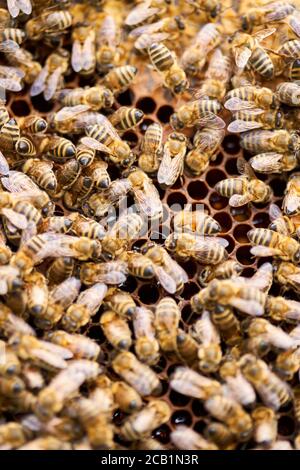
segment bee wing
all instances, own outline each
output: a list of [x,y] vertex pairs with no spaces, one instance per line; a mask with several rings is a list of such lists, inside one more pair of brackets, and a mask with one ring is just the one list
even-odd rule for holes
[[20,10],[27,15],[30,15],[32,11],[32,7],[31,2],[30,0],[16,0],[16,1],[18,5]]
[[[280,4],[280,2],[276,2],[273,4],[274,8],[273,11],[268,12],[265,17],[268,21],[279,21],[285,18],[287,15],[288,14],[286,8],[282,7],[281,9]],[[269,8],[272,4],[271,5],[267,5]]]
[[158,33],[147,34],[143,34],[137,38],[137,39],[134,44],[134,47],[139,50],[143,50],[147,49],[154,43],[158,43],[163,41],[169,37],[169,33],[160,32],[156,32]]
[[49,77],[47,80],[45,89],[44,90],[44,97],[46,101],[49,101],[54,95],[58,86],[60,80],[62,76],[62,68],[58,67]]
[[151,181],[145,181],[143,190],[133,188],[133,192],[138,204],[143,212],[148,216],[151,217],[162,214],[163,209],[162,208],[162,204],[160,199],[159,194],[156,188]]
[[225,247],[229,244],[227,240],[216,237],[212,239],[208,237],[198,237],[200,238],[195,237],[196,241],[195,246],[193,251],[195,252],[198,261],[200,262],[207,263],[207,259],[210,252],[215,249],[217,245],[221,245],[221,246]]
[[9,78],[15,79],[19,79],[24,78],[25,74],[20,68],[15,67],[11,66],[7,66],[1,65],[0,68],[0,74],[4,75],[4,77]]
[[10,39],[8,39],[0,43],[0,51],[5,53],[6,52],[13,52],[18,49],[20,48],[19,44],[12,40]]
[[179,153],[172,159],[168,150],[165,151],[157,175],[157,179],[159,184],[171,185],[174,184],[179,175],[182,174],[184,160],[185,150]]
[[57,355],[54,354],[41,348],[35,348],[31,350],[32,357],[37,360],[47,364],[52,368],[53,367],[56,369],[64,369],[68,366],[67,365],[66,361]]
[[82,48],[82,67],[84,70],[88,70],[92,67],[94,63],[95,53],[95,47],[94,36],[89,34],[85,41]]
[[271,205],[270,203],[269,212],[270,220],[273,221],[282,216],[283,215],[281,210],[277,205],[272,203]]
[[103,125],[112,138],[119,140],[121,140],[116,130],[109,120],[103,115],[99,113],[97,113],[97,125]]
[[251,102],[244,100],[241,99],[237,97],[234,97],[227,100],[224,105],[225,108],[230,111],[236,111],[255,108],[255,104]]
[[[300,303],[296,301],[292,300],[288,300],[287,302],[288,306],[289,309],[287,314],[288,318],[294,320],[299,321],[300,319]],[[298,276],[298,282],[300,282],[300,276]],[[294,276],[288,276],[290,278]]]
[[48,75],[49,71],[47,66],[45,66],[41,71],[35,80],[31,87],[30,92],[30,96],[34,96],[38,95],[45,90],[46,82]]
[[197,119],[197,124],[201,127],[205,127],[217,129],[222,129],[226,127],[226,125],[223,119],[213,113],[208,112],[204,115],[198,120]]
[[263,246],[261,245],[257,245],[259,246],[253,246],[250,251],[254,256],[265,257],[280,255],[281,253],[281,251],[277,249]]
[[75,72],[78,72],[82,70],[83,66],[83,53],[80,41],[76,40],[75,40],[72,46],[71,63],[72,67]]
[[55,115],[55,120],[59,121],[60,122],[66,121],[83,113],[89,110],[91,108],[87,105],[79,104],[79,105],[68,107],[64,107],[58,111]]
[[98,34],[99,43],[106,43],[111,46],[117,45],[116,44],[116,24],[114,19],[111,15],[107,15],[104,19]]
[[73,357],[73,353],[68,349],[50,342],[49,341],[39,340],[39,342],[42,348],[43,349],[53,354],[57,355],[63,359],[70,359]]
[[300,206],[300,197],[297,192],[293,187],[291,187],[286,194],[283,201],[283,209],[284,213],[288,215],[292,215],[298,212],[299,212]]
[[12,170],[7,176],[1,178],[1,183],[5,189],[13,193],[31,192],[35,195],[41,192],[40,188],[32,181],[30,177],[20,172]]
[[22,84],[19,82],[21,81],[16,80],[16,77],[12,78],[1,78],[0,76],[0,87],[6,90],[11,91],[17,92],[22,90]]
[[140,36],[142,34],[151,34],[159,31],[162,26],[163,26],[164,22],[164,20],[160,20],[156,22],[155,23],[143,25],[139,27],[136,28],[130,32],[129,37],[132,38]]
[[4,175],[5,176],[9,174],[9,167],[8,163],[6,159],[0,150],[0,175]]
[[176,288],[177,288],[175,280],[160,266],[158,266],[154,265],[154,272],[162,286],[168,293],[173,294],[176,292]]
[[254,300],[246,300],[236,297],[229,299],[229,301],[230,305],[239,310],[251,316],[260,316],[264,314],[264,307],[258,302]]
[[8,288],[7,284],[5,280],[1,280],[0,278],[0,295],[4,295],[7,294]]
[[26,228],[28,223],[26,217],[22,214],[20,214],[16,212],[11,209],[5,207],[1,209],[1,214],[5,216],[16,228],[21,229],[21,230]]
[[256,176],[254,172],[248,162],[241,157],[238,157],[237,162],[237,167],[238,171],[241,175],[246,176],[252,179],[255,178],[256,178]]
[[252,121],[244,121],[240,119],[235,119],[237,120],[233,121],[228,125],[227,130],[232,133],[237,133],[246,132],[254,129],[258,129],[262,127],[263,125],[264,124],[258,122]]
[[108,147],[94,139],[90,137],[83,137],[80,142],[90,148],[101,151],[105,153],[112,154],[112,152]]
[[251,285],[251,287],[254,287],[264,292],[268,292],[272,284],[273,280],[273,269],[271,263],[264,263],[254,274],[251,278],[239,277],[235,278],[235,282],[240,282],[240,280],[244,283]]
[[269,173],[280,172],[281,170],[281,161],[283,157],[283,155],[275,152],[266,152],[268,153],[259,154],[254,157],[251,158],[249,162],[252,168],[256,171],[264,173]]
[[238,68],[243,69],[244,69],[248,62],[252,54],[252,52],[249,48],[245,47],[239,47],[234,50],[235,62]]
[[241,195],[236,194],[230,197],[229,201],[229,205],[232,207],[239,207],[244,205],[252,201],[253,198],[251,194],[249,193],[245,193],[247,194]]
[[7,0],[7,8],[10,14],[13,18],[15,18],[19,15],[20,11],[19,5],[18,4],[18,0]]
[[37,234],[37,227],[35,223],[33,222],[28,222],[27,226],[26,228],[22,230],[22,233],[20,242],[20,246],[22,246],[28,242],[29,240],[30,239]]
[[255,32],[252,36],[253,37],[259,42],[271,35],[275,32],[276,32],[276,28],[268,28],[270,29],[266,29]]
[[[214,148],[216,144],[216,141],[215,136],[210,133],[206,132],[204,133],[199,133],[197,141],[197,146],[204,152],[208,151]],[[225,131],[221,129],[220,128],[219,137],[219,141],[221,141],[225,135]]]
[[300,37],[300,16],[298,12],[295,12],[291,17],[289,21],[289,25],[293,32],[299,37]]
[[128,15],[125,20],[125,25],[129,26],[133,26],[137,24],[143,23],[145,21],[150,17],[158,13],[159,12],[159,8],[154,7],[150,7],[151,3],[152,2],[148,0],[148,1],[142,3],[133,8]]

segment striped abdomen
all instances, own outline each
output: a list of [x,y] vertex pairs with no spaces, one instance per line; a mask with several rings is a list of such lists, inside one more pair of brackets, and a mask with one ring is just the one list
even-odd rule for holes
[[105,127],[106,126],[101,126],[95,125],[88,131],[88,135],[104,145],[108,145],[112,142],[112,138],[107,131]]
[[208,112],[210,112],[216,114],[220,112],[221,108],[221,107],[220,103],[216,100],[199,100],[198,103],[198,111],[199,115],[202,115]]
[[191,335],[187,333],[180,329],[179,329],[177,333],[177,344],[176,353],[182,361],[188,364],[192,365],[197,359],[199,345],[198,344]]
[[221,334],[221,335],[226,343],[231,345],[235,344],[239,341],[241,337],[240,330],[240,325],[231,308],[224,308],[219,306],[212,314],[212,318],[213,322],[217,327]]
[[0,127],[1,127],[9,121],[10,117],[6,107],[4,106],[0,106]]
[[293,81],[300,80],[300,60],[298,59],[297,59],[290,64],[288,71],[288,78],[292,80]]
[[248,237],[250,241],[251,242],[256,245],[260,245],[270,247],[276,247],[279,241],[280,237],[280,236],[277,232],[273,232],[272,230],[260,228],[256,228],[258,229],[253,229],[248,232]]
[[166,71],[171,68],[174,64],[174,58],[171,52],[167,47],[162,44],[155,43],[150,46],[148,50],[151,62],[156,69],[160,71]]
[[25,38],[25,34],[23,30],[16,28],[4,28],[0,33],[0,40],[3,41],[10,40],[15,42],[20,45],[23,41]]
[[60,257],[56,259],[55,259],[50,266],[47,272],[47,277],[50,283],[53,283],[58,284],[62,282],[68,278],[72,276],[73,271],[74,267],[74,259],[69,257]]
[[20,130],[18,125],[15,119],[13,118],[12,118],[2,126],[0,135],[0,139],[2,144],[4,148],[6,147],[11,148],[9,147],[14,146],[20,137]]
[[247,190],[248,184],[248,180],[245,178],[240,177],[236,178],[229,178],[221,181],[216,184],[215,189],[218,192],[223,196],[226,197],[230,197],[235,194],[238,194],[243,195]]
[[40,223],[42,218],[40,213],[33,205],[26,201],[20,201],[15,204],[13,208],[15,212],[19,213],[24,215],[28,221],[33,222],[36,224]]
[[300,102],[300,86],[295,83],[289,82],[285,82],[280,84],[277,88],[277,94],[280,101],[290,106],[299,106]]
[[254,70],[265,78],[267,79],[271,79],[273,77],[274,73],[274,66],[272,61],[268,54],[265,52],[263,48],[259,47],[257,47],[253,52],[249,60],[249,62]]
[[52,150],[51,149],[51,154],[55,157],[60,159],[63,158],[71,158],[75,156],[76,152],[76,148],[72,142],[66,139],[62,138],[61,138],[57,146]]
[[284,43],[282,47],[280,48],[278,52],[289,57],[296,59],[300,58],[300,40],[298,39],[294,39],[296,40],[291,40]]

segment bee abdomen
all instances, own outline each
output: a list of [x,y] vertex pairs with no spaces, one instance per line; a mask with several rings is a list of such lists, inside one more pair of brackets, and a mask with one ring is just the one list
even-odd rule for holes
[[149,48],[149,53],[151,61],[156,68],[160,71],[165,71],[167,70],[174,65],[174,58],[172,54],[168,48],[162,44],[153,43]]
[[246,188],[246,181],[245,181],[241,178],[230,178],[223,180],[216,184],[215,188],[217,192],[219,192],[222,196],[226,197],[230,197],[234,194],[242,194],[245,192]]
[[262,48],[258,47],[253,52],[249,61],[252,66],[254,70],[267,79],[269,79],[273,77],[274,73],[274,66],[272,61],[267,53]]

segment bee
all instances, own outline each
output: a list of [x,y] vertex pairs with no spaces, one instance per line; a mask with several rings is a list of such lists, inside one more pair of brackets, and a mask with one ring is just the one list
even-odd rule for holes
[[283,153],[295,153],[296,156],[298,156],[299,148],[299,137],[295,133],[291,133],[287,131],[283,130],[276,130],[272,131],[264,130],[259,130],[255,131],[252,131],[241,136],[241,146],[245,149],[255,154],[263,152],[274,152],[272,151]]
[[170,2],[169,0],[143,0],[136,5],[129,13],[125,19],[125,25],[129,27],[133,27],[146,21],[151,21],[156,15],[160,16],[165,14],[167,6]]
[[51,436],[46,436],[48,437],[43,437],[37,438],[21,446],[18,450],[32,451],[40,450],[38,451],[46,450],[44,451],[55,450],[71,450],[71,444],[63,441]]
[[45,383],[43,376],[39,368],[30,364],[25,364],[27,365],[23,366],[22,372],[22,376],[28,388],[33,391],[38,391],[42,389],[44,387]]
[[22,168],[23,172],[29,175],[41,188],[47,191],[55,191],[57,186],[57,182],[55,174],[53,170],[53,163],[48,161],[43,161],[39,159],[32,159],[27,159]]
[[160,246],[153,243],[150,243],[142,249],[142,254],[143,254],[152,261],[154,269],[155,275],[163,287],[168,293],[172,294],[176,292],[180,292],[182,290],[184,283],[188,281],[188,277],[186,273],[176,261],[171,258],[171,257],[164,248]]
[[225,133],[223,129],[213,129],[215,128],[204,127],[203,129],[197,130],[193,138],[193,144],[194,148],[188,152],[185,158],[185,163],[188,168],[193,174],[197,176],[201,174],[208,168],[210,161],[214,161],[216,153],[220,145],[223,140]]
[[131,240],[137,238],[143,226],[143,220],[138,214],[134,213],[125,213],[116,221],[112,227],[104,237],[102,241],[102,249],[103,255],[107,260],[111,260],[118,256],[128,249]]
[[300,177],[299,173],[294,173],[289,179],[287,184],[284,198],[283,203],[283,209],[284,213],[288,216],[292,216],[299,215],[300,209],[299,189],[300,189]]
[[222,196],[229,197],[229,204],[233,207],[239,207],[251,202],[260,203],[264,203],[269,201],[272,195],[272,190],[269,186],[257,178],[249,164],[240,158],[237,161],[238,170],[241,175],[240,177],[225,179],[216,184],[215,188]]
[[91,74],[95,71],[96,65],[96,35],[94,29],[84,23],[77,23],[75,27],[72,32],[72,43],[71,64],[74,71],[81,74],[86,76]]
[[125,166],[130,166],[133,162],[135,158],[129,146],[126,142],[122,141],[114,128],[109,121],[109,120],[103,117],[103,124],[101,125],[87,126],[86,131],[87,137],[82,137],[81,142],[88,147],[108,154],[110,159],[113,163]]
[[131,186],[131,190],[135,199],[135,201],[140,211],[148,217],[155,218],[161,218],[163,211],[163,209],[159,194],[151,179],[148,175],[138,168],[130,168],[127,178]]
[[234,112],[234,120],[229,124],[227,128],[229,132],[236,133],[246,132],[247,131],[260,128],[267,129],[281,129],[284,125],[284,114],[279,110],[274,110],[266,111],[259,109],[247,109]]
[[192,44],[186,48],[182,55],[181,59],[181,63],[184,69],[189,75],[196,76],[201,72],[206,62],[208,54],[219,45],[222,39],[221,28],[219,24],[213,23],[208,23],[201,27],[201,28],[194,38]]
[[91,287],[80,293],[76,301],[73,305],[69,306],[67,310],[63,316],[61,322],[62,328],[69,332],[73,332],[76,331],[80,328],[85,325],[89,322],[90,318],[96,314],[104,299],[108,289],[106,285],[102,283],[96,283]]
[[57,51],[49,55],[42,70],[33,83],[30,90],[30,96],[36,96],[43,92],[43,95],[46,101],[50,100],[54,97],[55,93],[58,89],[62,88],[63,84],[63,75],[67,72],[69,64],[69,52],[63,49],[58,49]]
[[32,5],[30,0],[7,0],[7,8],[12,18],[16,18],[17,17],[22,13],[29,15],[32,13]]
[[19,47],[18,48],[12,47],[8,47],[6,55],[7,60],[10,65],[7,72],[11,76],[15,75],[14,79],[15,83],[14,87],[16,87],[21,78],[26,83],[31,85],[40,73],[41,73],[42,67],[40,63],[34,59],[33,55],[27,50],[23,48]]
[[134,46],[138,51],[142,52],[146,52],[147,48],[151,47],[153,43],[158,43],[165,40],[173,41],[177,39],[181,31],[185,29],[185,24],[183,20],[179,15],[174,17],[165,17],[156,22],[140,26],[132,30],[129,34],[129,38],[137,38],[135,41]]
[[59,257],[51,263],[47,271],[47,278],[50,284],[57,284],[62,282],[68,278],[71,277],[74,269],[74,262],[73,258],[69,257]]
[[291,261],[297,264],[299,263],[300,255],[300,246],[298,242],[292,238],[288,236],[281,235],[280,233],[267,229],[258,228],[250,230],[247,235],[252,245],[254,245],[251,249],[251,254],[258,256],[273,256],[281,258],[284,261]]
[[299,348],[295,350],[290,349],[282,352],[278,354],[275,364],[275,370],[278,375],[283,379],[289,381],[293,379],[294,375],[298,372],[300,367],[299,362],[299,358],[300,358],[299,354],[300,352]]
[[26,276],[26,280],[29,284],[27,287],[28,298],[27,303],[28,301],[27,307],[29,311],[33,316],[40,317],[46,312],[48,303],[48,290],[46,278],[40,273],[36,272],[33,272]]
[[103,108],[111,108],[114,102],[114,98],[113,94],[111,90],[99,84],[95,85],[97,86],[82,88],[64,89],[60,91],[58,97],[62,104],[68,111],[68,107],[75,107],[79,105],[84,105],[87,107],[89,107],[84,110],[98,111]]
[[9,52],[10,50],[17,49],[22,44],[25,39],[25,33],[22,29],[9,27],[5,28],[4,29],[2,23],[0,26],[0,49],[4,52]]
[[259,318],[252,320],[249,325],[247,330],[249,337],[257,337],[259,336],[276,349],[280,349],[287,350],[295,346],[295,342],[293,338],[292,338],[279,327],[272,325],[268,320]]
[[120,350],[127,350],[131,347],[132,341],[131,335],[131,331],[124,317],[122,317],[111,310],[106,310],[101,316],[100,321],[100,325],[107,340],[115,349]]
[[129,416],[119,430],[121,436],[127,441],[140,440],[138,439],[149,437],[154,429],[160,426],[168,421],[171,415],[171,410],[169,405],[164,400],[151,400],[145,407]]
[[189,332],[198,343],[203,345],[216,344],[220,344],[220,336],[216,328],[211,320],[210,314],[208,311],[204,311],[201,316],[201,318],[194,323],[189,329]]
[[156,307],[154,325],[158,341],[160,346],[163,351],[167,352],[171,352],[176,350],[177,346],[177,336],[179,323],[181,316],[180,309],[175,300],[170,297],[165,297],[159,301]]
[[108,171],[107,172],[108,165],[105,161],[98,160],[97,161],[90,164],[86,169],[85,174],[93,179],[94,186],[97,190],[106,189],[108,188],[111,183],[111,180]]
[[46,333],[45,339],[59,346],[69,349],[72,353],[75,359],[80,359],[97,360],[97,359],[101,352],[100,347],[96,342],[86,336],[78,334],[70,334],[62,330],[57,330]]
[[80,275],[81,280],[84,284],[89,285],[93,284],[96,282],[104,282],[107,284],[121,284],[125,282],[127,277],[127,264],[123,261],[118,260],[114,261],[102,263],[88,263],[84,264],[81,268]]
[[187,426],[181,425],[176,427],[174,431],[171,432],[171,440],[177,449],[188,450],[198,450],[202,451],[207,450],[217,450],[218,448],[217,446],[207,440],[195,431]]
[[271,28],[258,31],[250,35],[246,33],[240,32],[235,33],[231,43],[231,46],[237,67],[243,71],[247,64],[249,64],[253,70],[266,79],[272,79],[274,75],[274,66],[270,57],[263,47],[260,45],[261,41],[273,34],[276,30],[276,28]]
[[9,292],[11,292],[15,291],[23,286],[23,283],[21,279],[21,274],[19,270],[9,265],[3,265],[5,266],[0,266],[0,277],[1,275],[0,291],[1,295],[5,295]]
[[5,304],[0,303],[0,330],[2,334],[6,337],[10,337],[16,333],[27,335],[35,336],[35,332],[33,328],[24,320],[13,313],[10,308],[5,305]]
[[300,401],[300,389],[299,385],[295,385],[297,386],[293,388],[294,396],[294,412],[296,420],[299,424],[300,418],[300,407],[299,409]]
[[240,363],[241,370],[244,376],[253,386],[263,402],[266,406],[276,411],[291,400],[292,398],[291,392],[289,386],[275,375],[264,361],[250,354],[246,354],[241,358]]
[[139,109],[132,107],[122,106],[116,110],[109,118],[111,123],[117,130],[122,132],[131,129],[135,127],[141,123],[144,117],[144,112]]
[[231,75],[231,62],[229,58],[224,55],[220,49],[216,49],[212,55],[210,59],[204,80],[201,85],[198,91],[198,95],[212,99],[216,99],[222,101],[226,93],[228,85]]
[[148,438],[137,441],[134,446],[134,449],[139,450],[145,450],[143,449],[152,450],[158,450],[162,451],[166,449],[165,448],[158,440],[154,439],[151,437],[152,438]]
[[42,14],[31,19],[26,23],[25,30],[27,35],[31,40],[38,41],[45,37],[49,39],[50,41],[53,40],[53,44],[55,45],[59,44],[59,36],[72,26],[72,17],[70,12],[66,10],[54,10],[48,7]]
[[237,277],[241,274],[243,269],[241,265],[236,261],[229,259],[215,266],[208,266],[204,267],[199,275],[198,280],[202,287],[206,287],[212,279],[227,279]]
[[134,346],[136,354],[139,360],[149,365],[153,365],[157,363],[159,359],[159,344],[156,338],[156,332],[154,324],[155,318],[154,314],[150,309],[143,307],[137,307],[133,319],[133,327],[135,338],[135,342]]
[[165,144],[164,143],[163,155],[162,160],[159,167],[157,175],[158,183],[165,186],[172,186],[176,182],[177,178],[183,174],[184,161],[184,157],[186,152],[187,146],[187,141],[186,137],[182,134],[173,132],[169,135]]
[[222,423],[216,422],[210,422],[206,427],[204,431],[204,437],[213,442],[219,449],[230,450],[234,450],[236,446],[236,442],[234,436],[226,425]]
[[300,39],[291,39],[293,40],[289,40],[285,41],[277,51],[277,54],[281,55],[289,59],[299,59],[300,53]]
[[175,53],[170,51],[167,47],[162,44],[156,43],[152,43],[148,49],[149,58],[155,70],[159,73],[163,80],[164,86],[170,89],[173,93],[177,94],[182,93],[186,90],[188,86],[188,82],[184,71],[179,65]]
[[120,36],[114,17],[110,15],[106,15],[98,32],[97,37],[97,51],[96,55],[97,69],[101,74],[104,74],[119,64],[121,52],[119,47],[120,43]]
[[112,390],[114,397],[114,399],[118,406],[121,410],[128,414],[140,409],[142,407],[143,403],[141,398],[134,388],[122,381],[116,381],[112,383]]
[[229,257],[225,249],[228,243],[227,240],[217,237],[200,237],[195,234],[185,233],[173,233],[166,238],[165,242],[165,246],[167,250],[174,254],[182,260],[194,259],[202,264],[218,264],[224,261]]
[[63,201],[65,206],[70,210],[79,210],[80,207],[83,201],[88,197],[92,190],[93,186],[93,182],[92,178],[87,176],[79,175],[75,182],[70,189],[63,194]]
[[226,101],[224,107],[232,112],[248,109],[256,109],[256,108],[268,110],[277,108],[279,104],[275,93],[268,88],[249,85],[251,86],[247,86],[235,87],[227,93],[226,97]]
[[0,378],[0,390],[2,395],[6,397],[16,397],[20,394],[25,391],[25,384],[23,380],[16,376],[8,377],[3,377],[5,376],[1,377]]
[[163,134],[163,130],[162,126],[158,123],[153,123],[148,126],[142,141],[141,148],[142,154],[139,156],[138,163],[141,170],[147,173],[152,173],[157,171],[159,167],[159,161],[162,154],[163,149],[162,142]]
[[237,440],[241,442],[247,441],[253,432],[253,424],[250,415],[244,411],[243,407],[235,400],[221,395],[216,395],[208,398],[204,404],[206,410],[215,418],[225,423],[230,429],[230,430]]
[[57,374],[44,389],[40,391],[34,409],[37,416],[41,421],[48,421],[63,408],[65,402],[78,391],[79,387],[85,382],[96,378],[101,372],[100,366],[94,361],[90,361],[82,359],[69,362],[66,368]]
[[179,107],[176,111],[170,118],[170,125],[176,130],[192,127],[195,125],[216,129],[223,129],[225,125],[224,121],[218,116],[215,115],[221,111],[221,104],[217,100],[201,99],[202,98],[189,102],[188,102]]
[[14,422],[7,422],[7,423],[0,425],[0,450],[10,450],[18,448],[25,444],[27,440],[27,436],[22,424]]
[[219,15],[221,13],[222,5],[218,0],[187,0],[187,4],[192,7],[192,12],[198,14],[202,12],[205,16],[206,21],[214,21]]
[[11,224],[15,227],[22,230],[26,228],[29,222],[36,224],[40,223],[42,218],[40,211],[24,197],[22,198],[6,192],[0,192],[0,212],[7,220]]
[[76,159],[82,168],[83,167],[87,167],[93,163],[96,153],[95,149],[90,148],[82,144],[79,144],[76,149]]
[[300,88],[298,84],[291,82],[284,82],[277,86],[276,91],[277,96],[280,102],[286,104],[290,106],[299,106],[300,102]]
[[0,133],[0,141],[1,149],[4,151],[8,151],[8,152],[13,150],[20,137],[20,129],[18,125],[16,120],[14,118],[10,118],[1,128]]
[[122,317],[126,318],[130,318],[134,316],[136,310],[136,306],[135,302],[130,294],[126,292],[116,289],[112,288],[105,297],[105,305],[107,308],[112,310]]
[[275,152],[265,152],[267,153],[262,153],[255,156],[250,159],[249,162],[252,168],[257,172],[267,174],[280,173],[290,171],[296,168],[298,164],[298,160],[295,154],[283,154]]
[[293,13],[295,9],[294,5],[288,1],[276,1],[274,2],[268,2],[267,4],[251,8],[246,13],[245,12],[241,18],[242,29],[245,31],[251,31],[256,26],[260,26],[271,22],[284,20],[287,16]]
[[75,277],[70,277],[53,287],[49,293],[49,303],[57,304],[61,305],[63,310],[67,309],[75,300],[78,296],[81,286],[80,280]]
[[91,195],[82,205],[82,209],[85,215],[98,219],[102,217],[107,214],[110,209],[116,204],[120,205],[131,188],[131,185],[127,178],[123,178],[112,181],[108,189],[105,193],[96,193]]
[[0,225],[0,265],[4,265],[8,264],[12,254],[11,250],[7,245],[6,237],[4,232],[4,228]]
[[196,361],[198,356],[201,362],[202,357],[200,357],[199,350],[199,345],[191,335],[181,329],[178,328],[176,338],[176,354],[182,362],[192,366]]
[[17,356],[12,350],[8,348],[4,342],[5,341],[0,341],[0,346],[3,351],[5,347],[5,353],[3,359],[1,356],[0,372],[0,376],[7,376],[7,377],[16,375],[20,375],[21,371],[21,364]]
[[56,136],[48,134],[42,135],[35,134],[37,135],[32,136],[32,140],[25,137],[21,137],[16,144],[16,149],[18,153],[25,157],[30,156],[45,154],[55,160],[59,161],[71,158],[75,156],[76,152],[76,148],[74,144],[69,140],[60,136]]
[[23,86],[22,81],[25,75],[23,71],[19,68],[18,67],[10,66],[0,65],[0,85],[4,90],[13,91],[17,92],[22,90]]
[[255,392],[252,386],[244,377],[241,372],[237,361],[233,360],[228,360],[222,364],[220,368],[220,376],[225,382],[228,389],[229,396],[245,407],[249,406],[253,406],[256,400]]
[[125,65],[123,66],[115,67],[106,74],[103,80],[103,85],[113,92],[114,95],[117,95],[127,90],[134,80],[138,70],[135,66],[129,65]]
[[220,232],[221,228],[217,221],[212,217],[203,211],[199,210],[192,211],[188,210],[183,210],[178,212],[177,212],[173,219],[174,231],[187,233],[186,232],[198,235],[212,235],[216,234]]
[[300,285],[299,286],[300,278],[300,272],[299,268],[290,262],[281,261],[278,263],[276,263],[274,271],[274,278],[275,282],[279,282],[285,290],[291,288],[297,293],[299,293]]
[[103,226],[97,222],[92,219],[87,218],[77,212],[70,215],[70,219],[72,222],[72,230],[78,237],[83,236],[91,239],[98,240],[103,239],[105,235],[105,231]]
[[159,379],[149,366],[142,364],[131,352],[125,351],[127,352],[121,352],[112,360],[112,367],[116,374],[117,374],[136,390],[141,396],[156,395],[161,392],[161,384]]
[[177,367],[175,371],[172,375],[170,381],[170,385],[173,390],[184,395],[202,400],[208,400],[211,396],[217,395],[221,393],[221,384],[217,381],[202,375],[191,369],[187,367]]

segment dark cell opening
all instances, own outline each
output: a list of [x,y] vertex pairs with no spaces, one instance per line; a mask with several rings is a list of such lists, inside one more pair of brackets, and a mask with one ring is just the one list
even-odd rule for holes
[[124,133],[122,137],[122,140],[127,141],[130,147],[132,148],[136,146],[138,142],[138,136],[135,132],[131,131],[128,131]]
[[253,225],[257,228],[267,228],[270,223],[270,219],[268,214],[265,212],[258,212],[253,218]]
[[118,103],[123,106],[129,106],[133,104],[135,96],[133,91],[130,89],[128,89],[122,93],[119,94],[117,98]]
[[152,119],[144,119],[140,125],[139,126],[140,131],[144,134],[149,126],[150,125],[154,122]]
[[126,280],[120,287],[123,290],[130,293],[134,292],[137,287],[137,282],[135,278],[131,276],[128,276]]
[[230,212],[232,216],[236,221],[240,222],[248,220],[251,216],[251,210],[248,205],[244,205],[246,206],[236,207],[232,207],[230,208]]
[[202,181],[193,181],[188,185],[187,189],[188,193],[192,198],[196,200],[200,200],[204,199],[207,195],[208,191],[206,184]]
[[26,116],[30,114],[30,108],[27,102],[23,100],[17,100],[11,103],[11,109],[14,115],[17,116]]
[[282,179],[278,178],[274,178],[274,179],[270,181],[270,185],[272,188],[275,196],[278,197],[282,197],[284,193],[286,186],[286,181],[285,181]]
[[280,417],[278,421],[278,433],[282,436],[289,436],[293,434],[295,430],[295,424],[293,419],[292,418],[292,417],[285,415],[284,415]]
[[202,434],[204,430],[206,427],[206,422],[203,420],[198,421],[193,427],[195,431]]
[[173,192],[168,196],[167,201],[168,205],[172,211],[177,212],[185,208],[183,207],[187,204],[187,200],[185,196],[185,195],[180,192]]
[[232,221],[230,215],[226,212],[219,212],[214,215],[214,219],[220,224],[221,228],[221,233],[225,233],[229,231],[231,229],[232,225]]
[[228,198],[222,196],[216,192],[213,192],[210,196],[209,201],[211,206],[216,210],[220,210],[227,206],[228,202]]
[[164,123],[168,123],[171,115],[174,113],[174,110],[172,106],[166,105],[164,105],[160,107],[157,112],[157,116],[160,122]]
[[137,108],[142,110],[145,114],[150,114],[154,112],[156,108],[156,104],[152,97],[143,97],[137,101],[136,106]]
[[255,269],[253,268],[245,268],[242,272],[242,276],[244,277],[248,277],[248,278],[252,277],[255,272]]
[[136,250],[139,251],[142,246],[146,244],[147,240],[148,239],[140,239],[138,240],[137,240],[133,243],[131,248],[132,250]]
[[183,425],[190,426],[192,422],[192,417],[190,413],[188,411],[184,410],[178,410],[172,414],[171,421],[174,425]]
[[228,241],[228,247],[227,245],[226,250],[229,254],[234,250],[235,246],[235,243],[232,237],[228,235],[225,235],[221,237],[225,239]]
[[234,238],[235,238],[237,242],[244,244],[249,242],[247,234],[252,228],[250,225],[245,224],[241,224],[237,226],[236,226],[233,232]]
[[159,292],[157,286],[152,284],[146,284],[142,286],[141,286],[138,291],[139,298],[141,302],[148,305],[153,304],[157,302],[159,298]]
[[181,295],[185,300],[188,300],[194,295],[198,292],[199,292],[199,288],[197,284],[193,282],[187,282],[189,283],[185,283],[183,291]]
[[171,390],[169,397],[169,398],[171,402],[174,406],[185,406],[189,403],[190,399],[190,398],[186,396],[176,392],[173,390]]
[[238,261],[239,262],[244,265],[250,265],[254,263],[255,259],[253,255],[252,255],[250,251],[251,247],[250,245],[246,245],[248,246],[243,246],[238,248],[236,252],[236,257]]
[[238,175],[237,164],[237,159],[235,158],[231,158],[226,161],[225,168],[228,174],[231,175]]
[[216,157],[210,160],[210,166],[218,166],[222,163],[223,159],[223,154],[220,152]]
[[209,171],[206,176],[206,180],[209,186],[213,188],[219,181],[226,179],[226,175],[224,172],[224,171],[217,169],[213,169]]
[[192,410],[194,415],[198,417],[198,416],[202,416],[207,414],[207,413],[202,404],[200,400],[196,399],[195,398],[192,402]]
[[64,211],[62,207],[59,205],[55,205],[54,215],[57,216],[62,216],[64,215]]
[[179,189],[183,187],[185,181],[183,176],[178,177],[177,179],[171,188],[172,190],[175,189]]
[[46,101],[41,94],[40,95],[33,97],[31,97],[31,101],[33,106],[37,111],[47,113],[51,111],[53,109],[54,103],[49,101]]
[[192,279],[195,275],[197,271],[197,263],[194,261],[190,260],[186,262],[180,262],[180,264],[184,270],[185,270],[188,275],[189,279]]
[[170,431],[169,427],[165,424],[155,430],[152,434],[152,436],[158,440],[163,444],[165,444],[169,443],[170,439]]
[[240,140],[238,136],[232,135],[226,135],[224,139],[222,145],[225,151],[230,154],[235,154],[239,152],[240,148]]

